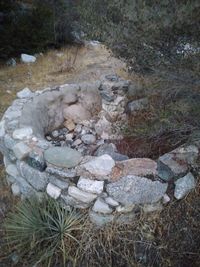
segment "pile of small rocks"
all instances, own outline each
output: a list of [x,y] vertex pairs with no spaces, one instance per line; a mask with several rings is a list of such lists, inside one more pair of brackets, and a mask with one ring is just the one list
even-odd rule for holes
[[90,127],[86,126],[83,124],[79,124],[75,125],[72,121],[69,125],[66,125],[66,127],[55,130],[47,134],[46,137],[47,141],[49,141],[52,145],[56,146],[65,147],[70,147],[76,149],[82,153],[82,155],[92,155],[95,148],[103,142],[102,139],[98,140],[97,137],[98,139],[96,132],[94,128],[95,122],[93,125],[92,121],[88,121],[87,125],[91,124],[90,125]]
[[162,156],[156,161],[146,158],[134,158],[130,159],[125,155],[119,153],[111,140],[121,139],[120,128],[126,124],[127,114],[134,114],[148,105],[148,100],[143,98],[128,103],[126,96],[131,84],[115,75],[108,75],[100,81],[93,83],[69,84],[54,88],[48,88],[42,91],[31,92],[27,87],[17,94],[17,98],[5,113],[0,124],[0,150],[4,156],[4,164],[6,168],[8,182],[11,186],[13,194],[25,198],[34,195],[40,197],[46,194],[62,203],[66,208],[71,207],[83,209],[88,209],[91,221],[97,225],[101,226],[116,219],[120,223],[127,223],[134,219],[138,211],[150,212],[162,209],[164,205],[175,198],[179,200],[187,195],[196,185],[194,174],[198,167],[198,162],[200,142],[198,140],[182,146]]

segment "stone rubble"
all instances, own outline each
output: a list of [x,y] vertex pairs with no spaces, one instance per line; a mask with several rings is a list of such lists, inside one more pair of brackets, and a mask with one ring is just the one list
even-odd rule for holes
[[7,180],[14,195],[26,198],[33,196],[39,197],[46,192],[51,197],[61,202],[66,208],[73,207],[80,209],[88,209],[90,220],[99,227],[115,220],[119,223],[130,223],[135,217],[137,212],[151,212],[161,210],[162,204],[166,205],[173,199],[173,195],[168,196],[168,182],[175,184],[174,197],[180,199],[187,195],[196,185],[195,177],[189,172],[195,167],[199,156],[199,146],[191,144],[185,144],[178,148],[159,157],[157,161],[145,158],[136,158],[130,159],[125,155],[119,153],[113,142],[121,138],[120,129],[126,125],[128,113],[134,114],[148,106],[148,99],[144,98],[128,102],[127,94],[131,88],[131,82],[123,80],[116,75],[111,74],[94,83],[68,84],[52,88],[47,88],[42,91],[31,92],[27,87],[17,94],[17,98],[6,111],[0,123],[0,150],[4,156],[4,165],[6,166]]

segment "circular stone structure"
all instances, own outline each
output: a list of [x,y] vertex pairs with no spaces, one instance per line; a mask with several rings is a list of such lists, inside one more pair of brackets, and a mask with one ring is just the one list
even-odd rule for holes
[[[11,187],[13,194],[26,198],[34,195],[40,197],[45,193],[61,202],[67,207],[74,207],[80,209],[88,209],[91,221],[99,226],[115,220],[121,223],[127,223],[134,219],[136,213],[140,210],[147,212],[158,210],[172,198],[181,199],[191,190],[195,187],[196,182],[192,171],[196,165],[199,154],[199,142],[192,141],[162,156],[156,161],[146,158],[134,158],[130,159],[125,155],[119,153],[111,140],[121,139],[120,128],[126,124],[128,115],[124,112],[128,109],[133,114],[145,108],[148,103],[148,99],[139,99],[130,103],[127,99],[127,93],[133,86],[130,82],[122,79],[115,75],[107,75],[100,80],[92,83],[72,84],[67,84],[54,88],[47,88],[42,91],[31,92],[27,87],[17,94],[17,98],[7,110],[0,123],[0,150],[3,155],[7,176],[7,180]],[[168,191],[168,183],[174,183],[173,192],[170,196],[172,190]]]

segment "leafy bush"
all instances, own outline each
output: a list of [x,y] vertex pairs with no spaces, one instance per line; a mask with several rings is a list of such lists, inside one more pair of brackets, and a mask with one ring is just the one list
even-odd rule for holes
[[[200,36],[200,2],[197,0],[191,1],[181,0],[183,1],[163,0],[159,1],[145,0],[96,0],[92,1],[86,0],[82,0],[79,8],[84,27],[88,32],[92,38],[98,39],[106,42],[116,54],[127,59],[129,63],[136,69],[148,69],[159,65],[164,62],[173,61],[182,59],[185,54],[181,52],[185,46],[190,47],[187,43],[192,44],[192,50],[197,49]],[[178,49],[181,53],[176,53]]]
[[10,213],[5,223],[5,229],[6,227],[8,245],[13,249],[17,251],[21,257],[27,259],[29,264],[45,263],[45,266],[51,266],[58,261],[62,261],[64,267],[67,261],[73,262],[76,254],[76,248],[78,244],[78,239],[81,235],[81,231],[84,225],[84,216],[74,210],[69,211],[62,207],[57,201],[46,198],[41,202],[35,199],[26,200],[19,205],[16,210]]

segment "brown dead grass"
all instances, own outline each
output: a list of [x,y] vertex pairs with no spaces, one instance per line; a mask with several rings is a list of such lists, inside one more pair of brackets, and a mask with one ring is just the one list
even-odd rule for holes
[[111,56],[110,52],[102,45],[94,47],[89,46],[85,47],[75,47],[69,46],[56,51],[57,50],[52,50],[48,51],[42,55],[38,56],[37,61],[33,64],[25,64],[18,62],[16,67],[9,67],[4,64],[0,66],[0,115],[6,109],[15,97],[16,93],[26,87],[30,88],[32,90],[42,89],[48,87],[60,85],[66,83],[96,80],[103,74],[110,73],[117,73],[126,76],[125,65],[123,62]]

